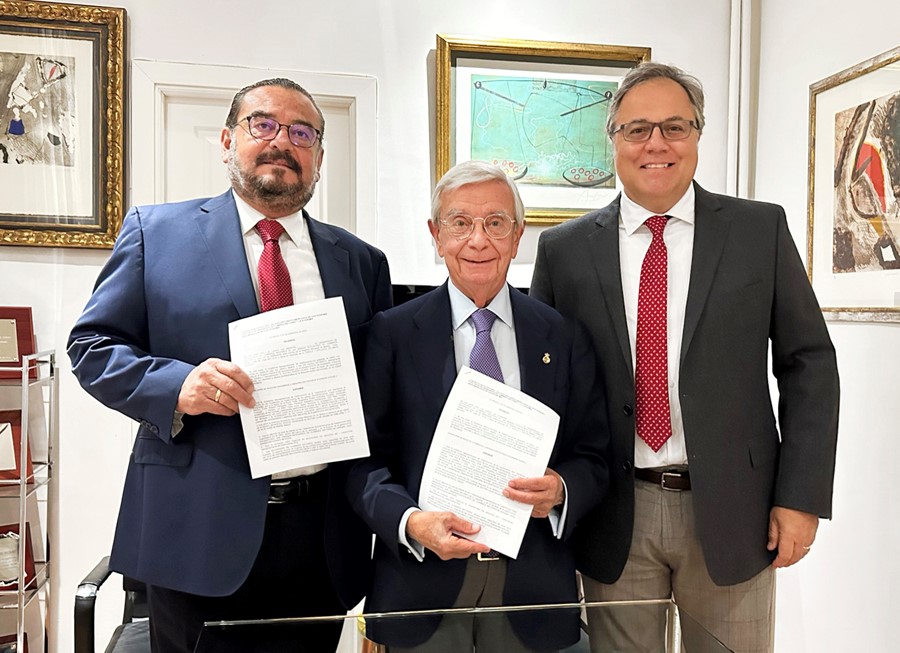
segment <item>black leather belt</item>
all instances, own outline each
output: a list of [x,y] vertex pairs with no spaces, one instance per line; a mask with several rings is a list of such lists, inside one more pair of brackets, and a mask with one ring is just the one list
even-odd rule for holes
[[675,470],[661,471],[643,468],[635,468],[635,478],[647,482],[657,485],[666,490],[682,491],[691,489],[690,475],[688,470]]
[[273,479],[270,485],[268,501],[269,504],[281,504],[294,501],[310,501],[327,496],[328,476],[328,470],[323,470],[315,474],[282,479]]

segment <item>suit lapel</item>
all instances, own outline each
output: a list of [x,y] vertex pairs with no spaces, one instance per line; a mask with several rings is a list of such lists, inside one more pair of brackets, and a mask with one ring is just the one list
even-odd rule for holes
[[352,292],[353,288],[347,286],[351,283],[350,268],[350,255],[347,250],[339,246],[337,237],[327,226],[313,219],[304,210],[303,214],[307,224],[321,279],[325,296],[330,297],[342,296]]
[[695,220],[693,250],[685,317],[681,355],[681,361],[684,360],[704,307],[707,301],[712,283],[719,265],[730,226],[730,220],[727,215],[719,212],[721,206],[717,199],[695,183]]
[[231,190],[206,202],[194,219],[206,248],[206,252],[197,252],[197,256],[202,255],[210,257],[220,277],[225,288],[242,318],[257,314],[259,309],[247,262],[247,258],[240,226],[240,221]]
[[629,368],[633,370],[621,279],[618,227],[619,217],[620,195],[610,204],[599,211],[596,220],[597,229],[589,236],[588,242],[600,289],[610,317],[621,352]]
[[431,408],[439,414],[457,376],[452,330],[450,301],[446,282],[441,287],[426,295],[421,308],[414,314],[413,319],[416,328],[412,331],[408,345],[416,374],[418,383],[426,402],[437,403]]
[[522,391],[544,403],[552,403],[554,387],[554,374],[550,373],[552,369],[544,361],[547,354],[551,363],[562,355],[549,340],[550,325],[528,302],[522,293],[510,286],[510,296],[515,324],[516,342],[520,372]]

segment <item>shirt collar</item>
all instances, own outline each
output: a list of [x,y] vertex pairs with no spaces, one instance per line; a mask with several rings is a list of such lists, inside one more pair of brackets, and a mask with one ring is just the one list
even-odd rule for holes
[[[460,328],[478,308],[471,299],[466,296],[449,279],[448,289],[450,300],[452,325],[454,331]],[[511,302],[508,285],[504,284],[496,295],[486,307],[492,311],[497,317],[509,327],[513,326]]]
[[[232,189],[232,194],[235,200],[240,222],[241,232],[245,236],[252,232],[256,234],[255,225],[266,216],[247,203]],[[301,210],[276,220],[284,227],[289,238],[295,243],[301,243],[306,239],[307,227]]]
[[[648,218],[658,214],[645,209],[628,197],[626,193],[622,191],[620,203],[620,216],[627,235],[632,235]],[[685,193],[671,209],[664,214],[670,217],[678,219],[693,225],[695,213],[695,192],[693,183],[690,183]]]

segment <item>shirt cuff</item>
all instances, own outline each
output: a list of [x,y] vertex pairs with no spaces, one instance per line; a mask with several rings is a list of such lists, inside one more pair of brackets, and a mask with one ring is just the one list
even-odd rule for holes
[[178,435],[183,428],[183,419],[184,413],[176,411],[173,416],[171,431],[171,437],[174,438]]
[[562,505],[552,508],[548,515],[549,520],[554,537],[561,540],[565,530],[565,523],[567,514],[568,498],[567,487],[564,479],[560,476],[560,480],[563,484],[564,498]]
[[398,542],[402,545],[421,563],[424,559],[425,547],[414,539],[407,537],[406,530],[406,526],[409,518],[412,513],[420,511],[418,507],[411,507],[405,512],[401,518],[398,530]]

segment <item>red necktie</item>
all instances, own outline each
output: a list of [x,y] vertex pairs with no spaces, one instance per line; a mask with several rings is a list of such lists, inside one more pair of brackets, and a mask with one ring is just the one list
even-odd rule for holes
[[668,386],[667,318],[667,251],[662,237],[668,218],[664,216],[653,216],[645,221],[652,234],[652,240],[642,264],[639,289],[636,341],[636,370],[635,377],[637,434],[654,452],[658,452],[663,445],[672,435]]
[[257,223],[256,228],[264,243],[264,248],[258,264],[258,275],[261,311],[267,311],[294,304],[290,275],[281,253],[279,239],[285,228],[276,220],[270,219],[263,219]]

